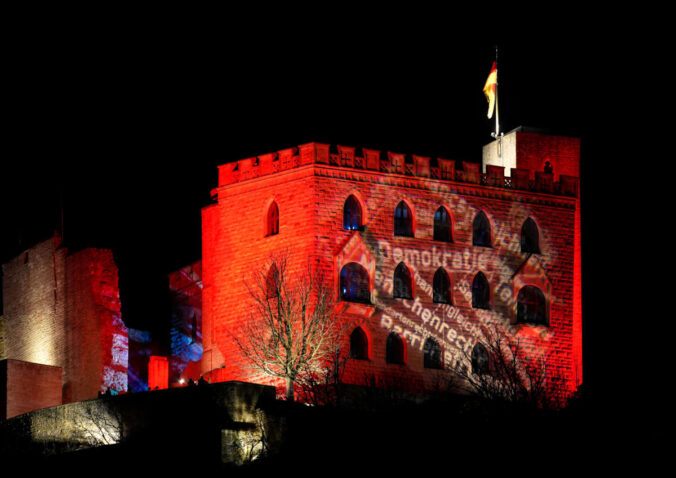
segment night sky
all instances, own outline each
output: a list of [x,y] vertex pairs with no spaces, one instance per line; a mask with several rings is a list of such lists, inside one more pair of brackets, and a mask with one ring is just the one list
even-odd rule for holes
[[[499,47],[499,106],[502,131],[507,132],[521,125],[582,137],[583,265],[585,289],[595,281],[596,220],[592,220],[599,208],[594,185],[601,177],[596,158],[602,151],[592,128],[603,108],[598,99],[601,46],[579,31],[542,29],[518,41],[478,29],[472,35],[450,36],[463,23],[430,13],[420,16],[401,15],[396,21],[349,17],[329,22],[325,16],[313,23],[288,20],[262,23],[247,17],[201,23],[194,18],[101,24],[93,22],[42,29],[42,24],[31,25],[12,36],[5,75],[12,87],[6,89],[6,141],[0,166],[1,212],[0,257],[3,261],[61,228],[70,249],[91,246],[112,248],[118,261],[124,320],[132,327],[152,327],[164,321],[165,309],[158,305],[166,284],[166,273],[201,258],[200,208],[210,203],[210,190],[217,186],[218,164],[313,141],[480,162],[482,145],[490,142],[494,121],[486,119],[487,103],[481,91],[495,56],[495,44]],[[585,314],[595,309],[594,297],[585,293]],[[599,339],[596,331],[589,329],[589,341]]]

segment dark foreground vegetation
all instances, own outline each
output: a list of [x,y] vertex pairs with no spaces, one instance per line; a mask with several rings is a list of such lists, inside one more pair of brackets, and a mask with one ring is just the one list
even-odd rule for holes
[[[253,434],[248,444],[256,452],[245,456],[237,463],[222,464],[223,436],[223,427],[246,429],[247,424],[235,423],[217,408],[209,405],[208,393],[196,391],[183,392],[180,409],[176,409],[177,402],[160,403],[152,413],[152,426],[117,444],[55,454],[45,457],[16,451],[10,456],[3,452],[3,461],[20,463],[24,470],[63,471],[82,476],[109,476],[170,474],[175,475],[207,472],[222,476],[277,476],[281,473],[301,476],[345,473],[351,476],[391,473],[398,475],[429,473],[439,474],[511,472],[527,475],[566,471],[575,472],[604,460],[614,439],[603,414],[583,393],[562,410],[543,410],[529,406],[484,401],[471,397],[447,396],[434,397],[422,403],[394,399],[386,393],[374,400],[338,407],[309,406],[277,400],[264,401],[258,404],[265,417],[265,432]],[[6,453],[10,448],[6,440],[2,448]]]

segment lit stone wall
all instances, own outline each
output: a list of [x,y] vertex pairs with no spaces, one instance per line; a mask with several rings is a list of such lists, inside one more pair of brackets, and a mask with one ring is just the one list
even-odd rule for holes
[[[579,141],[527,135],[517,153],[516,167],[537,166],[526,183],[499,181],[478,171],[478,165],[464,164],[456,171],[450,162],[439,159],[436,167],[428,158],[367,150],[355,155],[355,149],[313,143],[220,166],[217,202],[203,210],[203,325],[204,340],[203,373],[226,367],[218,374],[226,379],[253,380],[268,384],[269,380],[251,373],[231,337],[239,322],[249,313],[250,301],[243,281],[254,268],[262,267],[271,252],[290,251],[292,268],[308,258],[317,262],[332,279],[337,299],[340,268],[351,261],[361,264],[370,274],[371,304],[338,303],[337,314],[342,320],[361,325],[368,338],[368,358],[348,361],[345,379],[356,384],[368,377],[384,386],[395,385],[420,391],[437,389],[453,370],[468,370],[473,347],[494,332],[519,349],[519,363],[525,367],[545,360],[554,395],[569,396],[581,382],[581,318],[579,304],[579,201],[576,190],[579,167]],[[517,297],[524,286],[538,287],[545,295],[547,325],[517,323]],[[413,290],[412,299],[396,299],[392,297],[394,267],[403,262],[412,274]],[[365,226],[359,231],[343,229],[343,205],[350,194],[356,197],[362,208]],[[394,211],[399,201],[405,201],[413,214],[414,237],[394,236]],[[443,205],[452,217],[452,242],[433,240],[434,213]],[[451,280],[451,303],[435,303],[432,296],[433,275],[441,267]],[[393,331],[405,340],[405,361],[400,365],[385,362],[386,338]],[[480,271],[489,282],[490,302],[488,309],[478,309],[472,306],[472,283]],[[521,252],[521,228],[528,217],[537,224],[540,253]],[[488,218],[491,230],[489,246],[474,246],[472,238],[473,220],[481,210]],[[442,370],[425,368],[423,358],[427,339],[434,339],[442,347],[443,363]],[[273,200],[279,205],[279,234],[266,237],[264,227],[267,208]],[[535,181],[547,157],[553,162],[555,182]]]
[[109,388],[122,391],[127,389],[128,348],[127,329],[122,320],[119,294],[117,269],[110,250],[88,248],[70,253],[56,237],[39,243],[3,265],[3,296],[4,357],[31,363],[60,367],[63,372],[63,401],[68,402],[88,399]]

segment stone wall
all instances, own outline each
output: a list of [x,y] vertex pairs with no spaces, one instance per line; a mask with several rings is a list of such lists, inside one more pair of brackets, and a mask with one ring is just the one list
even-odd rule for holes
[[117,268],[110,250],[89,248],[72,252],[61,246],[59,237],[55,237],[39,243],[3,265],[3,302],[4,358],[57,367],[63,371],[63,402],[70,402],[92,398],[105,389],[126,390],[128,361],[127,329],[122,320],[118,284]]
[[[442,162],[438,172],[430,175],[428,158],[418,158],[411,164],[403,154],[374,155],[371,150],[358,157],[354,148],[338,147],[334,154],[329,146],[314,143],[225,165],[219,169],[220,187],[214,191],[218,203],[203,209],[204,325],[203,373],[226,367],[218,374],[231,380],[254,380],[259,383],[279,383],[251,372],[231,337],[250,312],[250,297],[244,283],[254,269],[265,267],[271,253],[288,252],[292,272],[309,259],[320,267],[330,279],[338,301],[337,316],[364,329],[369,343],[367,360],[349,360],[345,379],[356,384],[367,376],[387,386],[394,384],[420,390],[438,387],[451,370],[468,370],[473,347],[494,332],[518,349],[523,368],[544,361],[556,395],[569,396],[581,382],[581,317],[579,311],[579,202],[572,188],[562,193],[548,183],[509,187],[504,180],[491,185],[491,178],[478,175],[478,169],[463,165],[464,171],[451,171]],[[341,267],[355,261],[369,273],[371,304],[340,302],[339,284]],[[526,285],[538,288],[546,296],[546,325],[517,323],[517,296]],[[571,175],[579,166],[579,157],[573,157],[569,166],[565,157],[553,154],[560,149],[555,139],[529,137],[533,146],[524,160],[529,164],[544,158],[550,140],[557,173]],[[393,271],[402,262],[412,275],[412,299],[393,299]],[[394,236],[394,209],[404,200],[413,215],[414,237]],[[362,207],[363,227],[357,231],[343,228],[343,207],[351,194]],[[451,281],[451,302],[438,304],[432,298],[433,278],[437,269],[444,269]],[[442,206],[449,212],[452,223],[452,240],[444,242],[433,239],[434,214]],[[385,362],[386,339],[392,331],[405,340],[405,362],[399,365]],[[473,280],[480,272],[489,280],[490,304],[485,310],[472,305]],[[522,227],[528,217],[536,223],[540,250],[536,253],[521,251]],[[491,226],[489,246],[473,245],[473,220],[482,211]],[[432,338],[441,346],[443,357],[442,371],[424,367],[425,344]],[[279,234],[265,235],[265,214],[273,201],[279,206]],[[445,171],[452,180],[438,179]]]

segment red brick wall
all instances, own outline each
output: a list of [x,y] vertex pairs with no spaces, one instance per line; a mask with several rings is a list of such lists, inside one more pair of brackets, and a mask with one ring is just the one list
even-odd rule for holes
[[120,391],[127,389],[128,343],[127,330],[121,318],[121,307],[119,295],[117,270],[111,251],[102,249],[85,249],[69,256],[67,263],[67,312],[66,326],[68,341],[68,365],[65,370],[65,384],[66,402],[78,401],[96,397],[98,393],[110,388]]
[[580,177],[580,138],[545,135],[537,133],[517,131],[516,136],[516,142],[517,168],[528,169],[534,171],[543,171],[545,163],[548,160],[553,168],[554,180],[558,180],[559,175],[564,175],[576,177]]
[[38,409],[59,405],[62,403],[61,397],[62,393],[61,387],[62,375],[62,368],[8,359],[0,362],[0,420],[9,418]]
[[[431,182],[410,187],[406,180],[386,184],[359,181],[349,178],[317,178],[317,204],[322,206],[322,213],[318,216],[317,229],[322,232],[318,241],[327,269],[335,263],[334,253],[358,234],[375,262],[374,284],[374,307],[351,307],[370,317],[362,327],[371,339],[371,361],[349,361],[346,379],[359,383],[365,371],[385,383],[400,383],[416,389],[429,389],[435,386],[441,373],[423,368],[423,344],[427,337],[434,337],[442,346],[447,368],[463,361],[481,335],[480,329],[494,323],[503,332],[518,339],[535,353],[546,350],[557,355],[550,363],[572,381],[573,373],[571,360],[573,276],[574,211],[569,200],[556,207],[536,200],[529,203],[522,198],[518,201],[511,195],[488,194],[479,187],[458,187],[462,192],[433,191],[438,185]],[[550,327],[515,324],[515,299],[522,285],[535,285],[548,294]],[[352,192],[361,198],[368,212],[366,232],[356,233],[342,229],[342,210],[344,201]],[[415,287],[412,301],[391,298],[393,270],[402,259],[414,274]],[[524,266],[527,255],[520,252],[520,226],[527,217],[533,217],[540,229],[542,254],[532,256]],[[393,237],[393,211],[400,200],[406,200],[413,209],[416,224],[414,238]],[[441,204],[446,206],[453,216],[454,242],[450,244],[433,241],[433,214]],[[453,306],[432,303],[431,288],[434,274],[439,266],[444,266],[451,277]],[[480,271],[485,274],[491,286],[491,311],[472,309],[470,290],[474,275]],[[405,366],[385,364],[385,343],[388,333],[393,330],[407,338],[407,360]],[[472,246],[472,222],[479,209],[486,213],[491,223],[493,235],[493,248]],[[358,247],[352,257],[371,271],[374,267],[359,258],[363,253]]]
[[[533,132],[519,131],[516,136],[517,167],[537,171],[543,171],[545,162],[549,161],[553,169],[554,181],[558,181],[560,175],[575,177],[580,177],[580,159],[581,143],[579,138],[560,136],[545,135]],[[576,380],[579,385],[583,381],[582,359],[582,316],[581,229],[581,202],[578,194],[576,209],[573,276],[574,280],[573,307],[573,319],[574,337],[573,342]]]
[[[297,270],[313,251],[315,233],[314,222],[317,207],[314,198],[314,176],[312,166],[296,169],[242,183],[219,194],[218,203],[206,209],[203,214],[203,338],[202,371],[206,372],[225,366],[225,370],[220,372],[220,378],[228,380],[248,380],[262,382],[266,380],[251,373],[232,338],[231,334],[236,332],[241,320],[249,314],[250,298],[244,281],[251,280],[251,272],[265,262],[273,251],[288,250],[290,270]],[[267,209],[274,199],[279,209],[279,234],[265,237],[265,221]]]
[[[415,177],[330,164],[326,145],[312,145],[315,164],[258,176],[248,169],[226,165],[221,168],[218,202],[203,211],[204,310],[205,350],[203,372],[225,366],[227,379],[266,381],[250,375],[229,334],[247,313],[247,293],[241,281],[273,251],[290,247],[294,265],[307,257],[315,257],[333,280],[337,297],[340,267],[350,261],[360,262],[370,273],[373,305],[338,303],[337,312],[343,319],[361,323],[370,341],[370,359],[348,361],[345,380],[360,384],[368,375],[381,384],[418,390],[435,388],[447,373],[423,368],[423,342],[433,336],[442,346],[445,368],[467,366],[467,356],[476,342],[485,338],[485,329],[495,327],[506,337],[521,344],[524,364],[546,354],[550,374],[563,376],[565,393],[571,392],[579,382],[577,368],[582,363],[576,347],[581,340],[574,316],[576,222],[577,198]],[[535,285],[546,294],[549,326],[515,324],[517,294],[524,285]],[[392,277],[394,268],[403,259],[414,275],[414,300],[392,299]],[[359,232],[343,230],[343,204],[351,193],[360,200],[365,216],[366,230]],[[393,212],[400,200],[406,200],[414,214],[415,238],[393,236]],[[432,303],[431,291],[434,272],[442,265],[451,278],[453,305]],[[446,207],[453,218],[453,244],[433,241],[433,216],[440,204]],[[488,279],[491,292],[491,311],[471,308],[471,283],[480,270]],[[529,255],[520,251],[521,225],[530,216],[539,227],[541,254]],[[395,331],[406,339],[406,364],[385,364],[385,343],[389,331]],[[480,209],[488,216],[492,230],[492,247],[472,246],[472,221]],[[274,197],[280,208],[280,234],[265,238],[263,232],[266,207]],[[574,175],[556,161],[557,173]],[[307,144],[301,152],[308,153]]]

